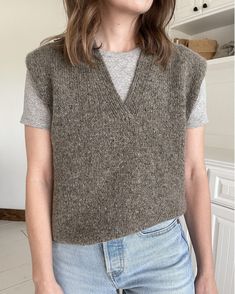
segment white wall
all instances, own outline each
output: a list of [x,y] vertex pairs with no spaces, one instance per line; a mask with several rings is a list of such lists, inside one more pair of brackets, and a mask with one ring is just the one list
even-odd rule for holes
[[26,70],[25,61],[25,57],[28,52],[39,46],[40,41],[46,37],[63,32],[65,28],[66,19],[62,0],[14,0],[12,1],[0,1],[0,127],[0,208],[5,208],[24,209],[25,205],[25,188],[26,158],[24,136],[24,125],[19,122],[23,110],[24,88]]

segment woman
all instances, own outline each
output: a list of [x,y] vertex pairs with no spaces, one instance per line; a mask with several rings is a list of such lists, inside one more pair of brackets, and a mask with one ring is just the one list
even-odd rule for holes
[[[68,20],[66,32],[58,37],[55,47],[48,43],[29,53],[26,58],[27,74],[24,111],[21,121],[25,126],[28,167],[27,173],[26,220],[32,258],[34,284],[37,294],[114,293],[120,289],[128,293],[182,293],[217,294],[213,269],[210,225],[210,197],[204,160],[203,145],[204,124],[208,122],[205,110],[205,62],[197,55],[182,45],[174,46],[166,35],[165,28],[174,11],[175,1],[142,0],[72,1],[65,1]],[[198,270],[194,281],[189,247],[178,217],[184,214],[196,255]],[[184,126],[187,118],[184,162],[182,157],[184,145]],[[184,186],[181,176],[185,176],[185,201],[181,197]],[[98,69],[91,61],[92,52],[97,58]],[[154,57],[158,57],[158,63],[152,62]],[[181,166],[185,162],[184,173]],[[172,54],[174,47],[177,53]]]

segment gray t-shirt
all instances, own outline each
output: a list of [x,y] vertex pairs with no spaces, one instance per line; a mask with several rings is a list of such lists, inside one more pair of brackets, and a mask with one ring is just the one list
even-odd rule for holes
[[[99,49],[101,53],[114,85],[121,98],[124,100],[127,94],[128,90],[133,78],[137,62],[140,52],[140,48],[138,47],[126,52],[120,52],[106,51],[102,49]],[[29,71],[26,72],[23,112],[20,121],[20,123],[34,127],[50,129],[51,121],[51,114],[47,105],[40,99],[36,93]],[[187,128],[193,128],[201,126],[209,122],[206,109],[206,83],[204,78],[201,85],[200,92],[187,123]]]

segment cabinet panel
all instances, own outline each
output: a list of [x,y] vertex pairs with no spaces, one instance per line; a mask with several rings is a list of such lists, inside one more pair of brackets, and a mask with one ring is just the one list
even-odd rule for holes
[[209,183],[210,190],[211,200],[213,203],[222,205],[233,209],[235,208],[234,201],[234,172],[232,168],[223,168],[222,166],[218,166],[208,165],[207,163],[207,172]]
[[[178,0],[177,2],[176,0],[176,5],[174,18],[174,22],[180,22],[188,18],[191,18],[198,15],[201,15],[202,11],[202,7],[201,2],[203,0],[192,1],[194,0]],[[195,5],[198,9],[198,11],[194,11],[194,9]]]

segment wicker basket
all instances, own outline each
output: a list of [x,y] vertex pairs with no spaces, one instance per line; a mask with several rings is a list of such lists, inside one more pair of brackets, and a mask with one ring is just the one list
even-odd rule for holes
[[202,39],[195,39],[189,40],[191,39],[186,39],[174,38],[174,42],[177,43],[182,44],[196,52],[202,56],[207,60],[212,59],[216,52],[218,47],[218,44],[216,40],[206,38]]

